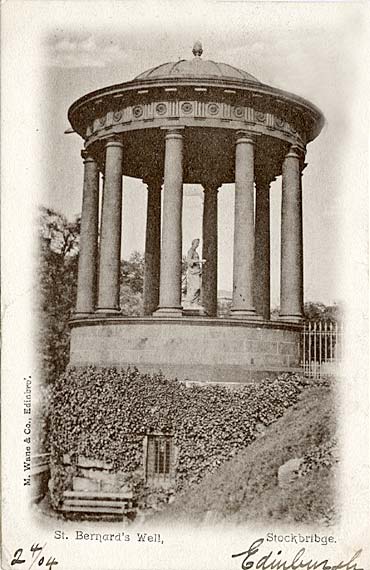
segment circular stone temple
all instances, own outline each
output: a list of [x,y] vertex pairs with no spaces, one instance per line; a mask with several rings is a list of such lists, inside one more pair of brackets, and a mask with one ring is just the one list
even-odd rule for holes
[[[97,90],[78,99],[69,109],[68,117],[73,129],[84,139],[84,177],[77,301],[76,310],[71,322],[71,365],[123,366],[134,365],[144,371],[159,371],[183,379],[198,381],[245,381],[259,376],[298,368],[300,361],[299,349],[303,306],[302,176],[306,145],[319,134],[324,122],[321,112],[312,104],[300,97],[264,84],[248,73],[230,65],[203,59],[201,42],[195,42],[192,59],[161,64],[141,74],[131,81]],[[119,303],[123,175],[142,179],[148,188],[144,288],[144,317],[129,318],[120,314]],[[206,260],[202,277],[202,312],[188,311],[182,307],[181,292],[182,270],[182,224],[183,186],[200,183],[204,190],[203,231],[203,256]],[[232,304],[230,318],[217,318],[217,190],[225,183],[235,183],[235,202]],[[270,183],[282,175],[281,242],[281,291],[279,320],[270,320]],[[99,216],[100,192],[102,208]]]

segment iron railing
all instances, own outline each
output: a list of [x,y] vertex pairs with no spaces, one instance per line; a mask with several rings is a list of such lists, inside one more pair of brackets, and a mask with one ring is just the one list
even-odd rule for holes
[[338,322],[316,321],[310,321],[305,323],[302,335],[302,363],[305,376],[313,378],[319,378],[323,376],[331,376],[337,374],[343,355],[343,324]]

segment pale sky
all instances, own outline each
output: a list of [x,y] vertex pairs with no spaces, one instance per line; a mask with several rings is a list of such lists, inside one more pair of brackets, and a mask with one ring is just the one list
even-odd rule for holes
[[[345,210],[345,194],[349,190],[343,180],[343,171],[353,135],[349,116],[360,70],[358,59],[354,57],[353,35],[362,31],[360,12],[349,5],[341,5],[340,11],[327,4],[285,4],[199,3],[197,13],[175,4],[157,4],[149,15],[145,9],[146,3],[122,3],[88,21],[80,10],[66,27],[50,26],[43,43],[43,69],[45,117],[43,127],[45,178],[40,201],[72,218],[81,210],[83,166],[80,154],[82,139],[76,134],[65,135],[64,131],[68,128],[67,111],[73,101],[92,90],[129,80],[150,67],[181,58],[191,59],[193,42],[200,38],[203,45],[203,58],[228,63],[245,70],[266,83],[304,97],[319,107],[326,118],[326,125],[317,139],[308,145],[306,160],[308,164],[303,177],[305,300],[329,303],[341,300],[343,295],[340,276],[343,240],[341,226]],[[144,251],[146,198],[146,190],[140,180],[124,178],[122,256],[126,259],[133,250]],[[219,193],[219,289],[232,290],[233,207],[234,197],[233,184],[222,187]],[[272,307],[279,304],[280,219],[281,180],[271,186],[271,261]],[[200,196],[187,196],[189,189],[185,189],[183,227],[183,250],[187,250],[193,238],[201,235],[202,200]],[[92,10],[102,5],[93,3]]]

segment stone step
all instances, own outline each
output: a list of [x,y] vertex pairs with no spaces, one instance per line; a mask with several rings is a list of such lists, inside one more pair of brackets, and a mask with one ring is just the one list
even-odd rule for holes
[[115,493],[99,491],[83,491],[66,490],[64,493],[64,497],[69,498],[67,497],[74,498],[84,498],[88,499],[92,498],[101,499],[122,500],[127,499],[132,499],[133,495],[132,492],[122,493]]
[[87,500],[89,499],[66,499],[63,504],[65,506],[95,506],[104,507],[108,506],[114,508],[121,508],[132,507],[131,500],[123,501],[103,501],[99,500],[99,501],[93,499]]
[[61,511],[66,512],[79,512],[84,513],[117,514],[125,514],[131,512],[135,512],[135,509],[126,509],[122,507],[115,507],[114,505],[109,507],[91,506],[64,505],[61,507]]

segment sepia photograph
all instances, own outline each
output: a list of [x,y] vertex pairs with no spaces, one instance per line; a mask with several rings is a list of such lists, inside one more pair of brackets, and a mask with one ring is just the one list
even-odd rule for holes
[[2,567],[90,569],[261,569],[265,570],[332,569],[365,570],[369,561],[368,222],[369,74],[369,12],[367,3],[317,2],[103,2],[15,1],[3,4],[2,40],[3,117],[2,134],[3,256],[2,492],[3,542]]

